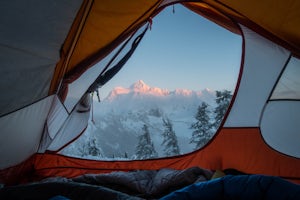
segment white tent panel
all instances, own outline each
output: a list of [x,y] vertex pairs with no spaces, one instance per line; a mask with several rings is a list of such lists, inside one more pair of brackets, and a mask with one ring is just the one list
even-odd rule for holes
[[55,94],[54,98],[53,105],[47,120],[48,133],[51,139],[55,139],[54,138],[63,124],[66,120],[68,116],[68,113],[62,104],[57,96]]
[[90,115],[89,108],[83,106],[79,103],[67,119],[64,124],[56,135],[47,149],[51,151],[57,151],[68,143],[73,140],[78,136],[86,129]]
[[267,144],[268,144],[273,148],[278,151],[288,155],[300,158],[300,115],[299,117],[300,109],[300,101],[270,101],[267,105],[263,114],[261,122],[261,132],[263,137]]
[[89,69],[81,76],[75,81],[68,85],[68,93],[65,101],[64,102],[65,105],[68,111],[71,112],[74,107],[79,101],[83,94],[87,91],[89,87],[95,80],[101,72],[105,66],[100,63],[100,64],[95,65]]
[[36,103],[24,108],[23,109],[0,118],[1,136],[2,140],[0,140],[0,156],[1,160],[0,165],[0,169],[12,166],[17,164],[29,157],[37,151],[41,137],[43,132],[44,126],[53,98],[53,96],[50,96]]
[[[124,43],[125,42],[123,42],[109,54],[98,63],[93,66],[86,71],[77,79],[73,82],[69,84],[68,85],[68,91],[66,99],[64,102],[64,104],[68,111],[71,112],[74,107],[80,100],[80,99],[85,92],[86,94],[86,92],[90,86],[96,79],[104,69],[119,50]],[[115,59],[110,65],[111,66],[112,66],[116,63]]]
[[283,48],[262,37],[250,30],[242,26],[245,40],[245,49],[244,66],[241,81],[235,101],[231,110],[226,120],[224,127],[258,127],[262,110],[269,97],[272,90],[289,56],[289,52]]
[[300,99],[300,78],[299,80],[300,74],[300,59],[293,57],[292,57],[288,64],[279,81],[271,97],[271,99]]

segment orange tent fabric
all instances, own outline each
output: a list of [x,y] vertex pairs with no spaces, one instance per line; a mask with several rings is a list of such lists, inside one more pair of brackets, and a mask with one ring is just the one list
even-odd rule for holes
[[207,146],[195,152],[182,156],[150,160],[134,161],[113,161],[113,165],[108,161],[95,161],[72,158],[60,155],[46,154],[37,154],[35,157],[35,177],[41,177],[41,178],[54,176],[73,177],[88,173],[106,173],[118,170],[127,171],[138,169],[159,169],[163,166],[175,169],[184,169],[195,166],[201,167],[214,170],[222,170],[230,168],[234,168],[250,174],[263,174],[280,176],[286,179],[300,183],[300,172],[294,169],[300,169],[300,163],[298,159],[284,155],[274,150],[265,144],[258,128],[235,128],[231,129],[227,128],[221,131]]
[[[121,170],[125,171],[137,169],[158,169],[164,167],[182,169],[193,166],[198,166],[214,170],[218,169],[235,168],[248,173],[266,174],[280,176],[287,179],[300,182],[300,162],[299,158],[292,157],[278,152],[267,145],[261,135],[261,130],[258,125],[254,127],[231,127],[221,128],[219,132],[207,146],[199,150],[186,155],[153,160],[135,161],[94,161],[72,158],[45,152],[39,149],[43,141],[46,145],[58,134],[68,133],[59,130],[71,124],[77,128],[72,119],[81,119],[76,109],[66,110],[63,99],[59,99],[59,92],[77,79],[96,63],[105,57],[143,25],[151,23],[151,19],[165,7],[174,3],[181,3],[191,10],[236,33],[243,34],[239,25],[244,26],[285,49],[283,54],[289,57],[288,62],[292,56],[299,57],[300,53],[300,1],[291,0],[281,1],[267,0],[263,1],[253,0],[240,1],[236,0],[205,0],[196,2],[165,0],[114,1],[92,0],[70,2],[60,1],[31,2],[25,7],[22,2],[13,2],[9,1],[1,3],[0,22],[6,25],[0,30],[1,69],[0,78],[1,82],[0,117],[1,132],[0,155],[3,159],[0,163],[0,180],[5,183],[16,183],[31,180],[36,180],[52,176],[59,176],[72,177],[85,173],[100,173]],[[88,125],[85,120],[74,134],[74,138]],[[54,28],[43,32],[50,22],[54,23],[59,30]],[[52,125],[49,121],[50,115],[56,117]],[[54,130],[50,135],[48,128],[51,124]],[[29,125],[27,121],[31,119],[36,119]],[[94,82],[86,83],[88,88]],[[20,136],[27,142],[20,141]],[[26,18],[23,23],[23,12]],[[40,18],[44,21],[33,21]],[[21,163],[15,166],[11,166],[16,163]]]

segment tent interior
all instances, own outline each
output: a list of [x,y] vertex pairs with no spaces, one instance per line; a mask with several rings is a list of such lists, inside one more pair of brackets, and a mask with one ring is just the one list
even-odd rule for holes
[[[124,1],[78,0],[66,1],[54,0],[4,1],[0,3],[0,55],[1,69],[0,125],[1,129],[0,152],[0,197],[46,199],[59,195],[72,199],[92,199],[104,194],[109,199],[172,198],[185,199],[181,196],[164,196],[187,185],[195,194],[194,185],[205,196],[205,187],[213,188],[219,184],[240,183],[247,180],[250,186],[252,181],[268,187],[264,190],[271,200],[279,189],[285,187],[287,191],[279,197],[300,197],[300,122],[300,59],[300,2],[292,0],[274,2],[270,0],[256,1],[217,0],[185,1],[161,0]],[[205,146],[190,153],[162,158],[126,160],[91,160],[61,155],[59,152],[82,135],[87,128],[92,110],[92,94],[112,79],[132,56],[146,32],[150,30],[154,18],[167,7],[178,4],[243,38],[240,68],[236,86],[226,113],[216,133]],[[150,186],[131,186],[130,193],[128,188],[121,190],[116,185],[132,183],[137,178],[152,177],[153,191],[148,191]],[[162,185],[167,175],[170,179],[167,185]],[[208,189],[206,193],[215,194],[217,190]],[[81,193],[66,193],[74,189]],[[38,191],[33,195],[32,190]]]

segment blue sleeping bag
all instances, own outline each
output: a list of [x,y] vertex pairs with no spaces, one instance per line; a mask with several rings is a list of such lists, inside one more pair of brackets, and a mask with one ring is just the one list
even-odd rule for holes
[[209,181],[196,183],[179,190],[173,192],[161,198],[161,200],[172,200],[176,199],[185,200],[196,200],[200,199],[211,200],[228,199],[233,200],[237,199],[262,200],[277,200],[300,199],[300,185],[289,182],[281,178],[273,176],[257,175],[228,175],[221,178],[214,179]]

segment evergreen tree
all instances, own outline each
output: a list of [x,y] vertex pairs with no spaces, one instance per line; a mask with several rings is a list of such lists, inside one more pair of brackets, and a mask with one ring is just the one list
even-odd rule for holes
[[96,141],[96,139],[94,138],[89,139],[91,140],[86,141],[85,145],[84,143],[82,149],[80,149],[82,156],[83,157],[90,156],[88,155],[102,157],[102,155],[101,151],[98,147]]
[[218,129],[225,115],[229,105],[232,97],[231,92],[232,91],[225,90],[223,91],[216,91],[216,99],[217,107],[214,109],[215,119],[214,125],[215,129]]
[[180,149],[179,149],[177,137],[173,129],[173,126],[171,122],[168,118],[163,118],[163,124],[165,128],[164,132],[162,133],[163,139],[162,145],[164,145],[165,146],[163,150],[165,155],[168,156],[172,156],[181,154],[180,153]]
[[213,134],[213,133],[212,129],[213,125],[210,121],[208,105],[207,103],[203,102],[198,108],[197,113],[195,116],[196,122],[191,125],[191,129],[194,129],[190,143],[194,143],[195,145],[195,149],[197,149],[205,145],[211,138]]
[[125,152],[124,157],[124,158],[128,158],[128,156],[127,152]]
[[143,130],[143,134],[138,137],[139,142],[136,148],[136,157],[137,159],[141,159],[156,158],[158,155],[154,147],[154,145],[151,139],[149,131],[147,125],[144,125],[142,129]]

